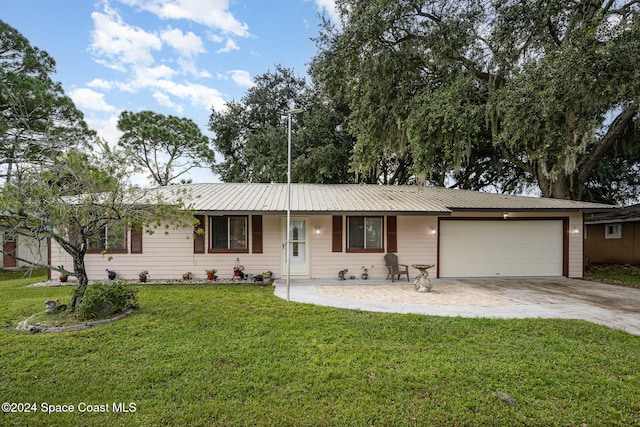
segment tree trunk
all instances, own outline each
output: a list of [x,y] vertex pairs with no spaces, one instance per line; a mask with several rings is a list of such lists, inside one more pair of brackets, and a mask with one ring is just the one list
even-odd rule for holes
[[84,260],[84,253],[73,256],[74,262],[74,273],[78,280],[78,286],[74,292],[71,302],[69,310],[71,311],[75,311],[78,305],[81,303],[87,287],[88,285],[88,277],[86,271]]

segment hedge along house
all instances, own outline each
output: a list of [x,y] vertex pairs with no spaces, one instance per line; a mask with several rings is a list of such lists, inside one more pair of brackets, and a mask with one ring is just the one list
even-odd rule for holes
[[[563,200],[503,195],[432,187],[404,186],[292,184],[291,196],[291,278],[337,278],[340,270],[349,269],[348,275],[359,276],[366,267],[370,279],[383,280],[388,276],[383,255],[390,252],[397,254],[401,264],[435,264],[430,273],[432,277],[551,276],[583,277],[583,213],[610,210],[613,206]],[[215,183],[185,185],[203,233],[194,235],[193,229],[171,230],[168,235],[161,232],[148,235],[129,228],[124,235],[105,229],[103,238],[96,240],[85,258],[89,279],[106,278],[105,269],[115,270],[119,277],[134,279],[141,270],[148,270],[151,279],[178,279],[186,272],[191,272],[194,278],[205,278],[207,269],[217,268],[219,278],[231,278],[237,259],[247,273],[259,274],[271,270],[276,278],[286,275],[286,234],[287,184]],[[53,244],[51,258],[55,265],[72,265],[70,257]]]

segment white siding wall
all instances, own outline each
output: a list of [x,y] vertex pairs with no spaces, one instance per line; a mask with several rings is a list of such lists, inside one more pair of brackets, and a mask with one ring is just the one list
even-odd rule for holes
[[[263,254],[246,253],[236,254],[193,254],[192,229],[175,230],[171,228],[166,236],[162,229],[151,235],[144,233],[142,244],[143,254],[86,254],[85,261],[88,275],[90,280],[106,279],[106,268],[116,271],[119,278],[135,279],[141,270],[149,270],[149,279],[180,279],[185,272],[191,272],[194,278],[206,278],[206,270],[214,268],[218,270],[217,275],[222,278],[229,278],[233,276],[233,268],[237,257],[245,268],[245,273],[260,274],[268,270],[272,271],[277,278],[280,273],[280,216],[263,216]],[[73,265],[71,258],[54,243],[52,243],[52,264],[56,266],[63,265],[70,271]],[[59,277],[58,272],[52,272],[52,277]],[[251,223],[249,219],[249,237],[251,234]],[[208,234],[208,225],[204,234]]]
[[[183,272],[191,271],[196,278],[206,278],[205,269],[216,268],[221,279],[232,277],[235,260],[239,258],[247,273],[259,274],[268,270],[273,271],[275,277],[281,277],[282,258],[284,254],[282,247],[282,215],[264,216],[263,217],[263,254],[194,254],[190,230],[171,230],[167,236],[160,231],[152,235],[143,234],[143,254],[116,254],[110,255],[90,254],[86,255],[86,265],[90,280],[106,278],[105,268],[115,270],[119,277],[135,279],[139,271],[150,270],[150,279],[181,278]],[[337,279],[339,270],[349,268],[349,275],[360,276],[363,266],[369,268],[369,279],[385,279],[388,273],[384,263],[387,242],[385,226],[385,252],[381,253],[346,253],[344,236],[347,228],[343,226],[342,252],[332,253],[332,217],[328,215],[309,216],[310,250],[311,267],[309,278]],[[398,257],[401,264],[437,264],[437,233],[432,235],[431,229],[437,227],[437,218],[432,216],[397,216]],[[583,277],[583,254],[582,213],[541,213],[534,216],[560,217],[566,216],[570,217],[569,230],[569,277]],[[62,252],[56,244],[52,242],[52,265],[63,265],[71,270],[73,264],[69,256]],[[494,213],[455,214],[458,217],[494,217],[503,215]],[[510,213],[511,217],[523,216],[532,217],[533,213]],[[419,273],[410,266],[410,279]],[[428,271],[432,277],[436,277],[437,272],[435,267]],[[572,233],[574,226],[578,226],[579,234]],[[316,234],[316,226],[320,226],[320,234]],[[54,271],[51,276],[58,277]]]
[[[332,216],[315,216],[310,218],[312,234],[311,258],[312,260],[311,277],[337,279],[339,271],[345,268],[349,270],[347,276],[353,275],[359,278],[362,272],[363,265],[369,269],[369,279],[386,279],[388,272],[384,262],[384,256],[386,252],[380,253],[346,253],[345,240],[346,227],[343,225],[343,235],[342,252],[338,253],[332,252]],[[425,216],[397,216],[397,223],[398,257],[400,263],[409,265],[419,263],[436,264],[437,252],[437,236],[430,234],[431,227],[437,227],[437,217]],[[315,235],[315,225],[321,225],[321,235]],[[419,273],[418,271],[410,267],[410,279]],[[436,271],[435,267],[428,272],[435,277]],[[387,242],[385,226],[385,250]]]

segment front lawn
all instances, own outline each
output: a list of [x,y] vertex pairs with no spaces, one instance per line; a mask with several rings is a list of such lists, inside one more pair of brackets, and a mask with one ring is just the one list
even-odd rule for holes
[[[0,393],[4,402],[32,403],[37,412],[0,414],[0,425],[203,426],[372,426],[505,426],[559,426],[640,425],[640,337],[581,321],[468,319],[360,312],[286,302],[273,296],[271,288],[246,285],[203,285],[139,286],[141,309],[136,315],[114,323],[79,332],[31,335],[15,330],[16,323],[44,307],[44,299],[69,300],[71,287],[26,288],[20,280],[0,282]],[[517,400],[514,406],[493,395],[501,392]],[[75,412],[43,413],[42,409],[71,410]]]

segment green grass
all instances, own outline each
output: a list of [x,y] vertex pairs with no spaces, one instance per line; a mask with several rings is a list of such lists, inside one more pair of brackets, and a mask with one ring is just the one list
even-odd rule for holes
[[640,287],[640,268],[634,266],[614,265],[609,266],[605,265],[606,266],[594,266],[586,271],[587,278],[593,279],[607,283],[611,283],[634,287]]
[[[507,426],[627,426],[640,425],[640,337],[581,321],[465,319],[361,312],[292,303],[273,297],[271,288],[245,285],[204,285],[140,286],[141,312],[117,322],[80,332],[29,335],[15,330],[16,323],[44,307],[44,299],[69,299],[71,288],[25,288],[21,280],[0,281],[0,396],[4,402],[35,402],[39,412],[0,414],[0,425],[203,426]],[[42,403],[75,405],[75,413],[42,414]],[[110,413],[78,413],[79,403],[109,406]],[[113,413],[113,402],[135,403],[135,413]],[[520,402],[513,407],[494,397],[493,392],[504,392]]]

